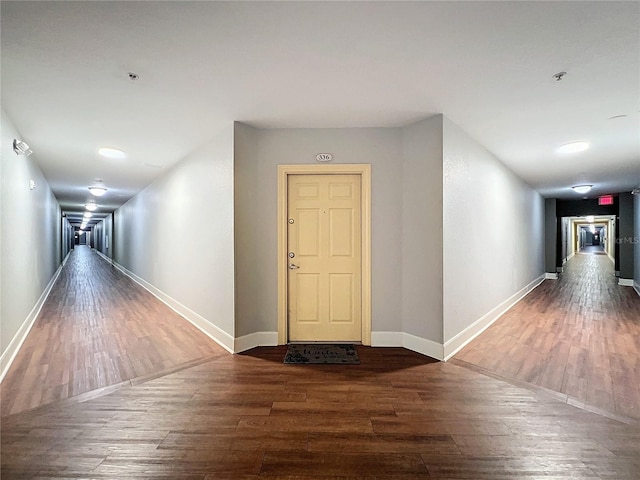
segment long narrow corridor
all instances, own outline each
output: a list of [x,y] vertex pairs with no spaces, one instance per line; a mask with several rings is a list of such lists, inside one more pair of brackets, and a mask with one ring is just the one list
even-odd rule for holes
[[[1,417],[2,480],[91,478],[95,479],[276,480],[359,479],[482,479],[565,478],[635,480],[640,469],[640,422],[589,412],[538,389],[532,389],[452,363],[438,362],[405,349],[359,347],[361,365],[283,365],[285,347],[259,347],[239,356],[226,353],[159,302],[85,248],[75,252],[11,373],[9,392],[3,382],[3,397],[16,411]],[[537,291],[534,304],[553,317],[554,290],[547,285]],[[58,384],[70,398],[45,403],[42,398]],[[100,373],[103,384],[130,375],[139,376],[106,388],[89,376]],[[74,390],[76,375],[87,376],[82,389]],[[622,295],[623,302],[636,309],[635,300]],[[604,306],[583,301],[585,308],[600,309]],[[66,376],[50,373],[69,371],[69,381],[60,383]],[[574,292],[567,285],[558,295]],[[23,402],[32,409],[19,411]]]
[[613,263],[607,256],[589,252],[577,254],[566,263],[564,271],[557,280],[547,280],[456,355],[456,361],[474,365],[495,374],[533,384],[562,394],[567,401],[577,405],[593,407],[609,412],[638,419],[640,414],[640,298],[632,288],[619,286],[614,275]]
[[2,416],[15,413],[110,386],[136,381],[206,360],[225,351],[192,325],[137,284],[119,272],[87,246],[78,245],[71,253],[69,258],[21,349],[2,383]]

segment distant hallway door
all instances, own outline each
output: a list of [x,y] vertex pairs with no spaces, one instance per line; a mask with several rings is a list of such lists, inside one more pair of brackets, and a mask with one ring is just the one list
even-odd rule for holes
[[361,181],[360,175],[288,175],[288,240],[288,328],[290,341],[361,341],[362,324],[361,273]]

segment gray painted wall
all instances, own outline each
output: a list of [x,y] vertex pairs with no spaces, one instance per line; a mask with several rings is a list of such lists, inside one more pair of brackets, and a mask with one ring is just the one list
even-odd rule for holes
[[443,340],[443,213],[443,115],[439,115],[407,126],[402,131],[403,160],[402,175],[402,306],[403,332],[434,341],[441,344]]
[[109,258],[113,258],[113,219],[112,214],[106,217],[93,227],[92,234],[94,237],[94,248]]
[[[32,157],[18,156],[13,152],[12,143],[14,137],[29,142],[21,136],[4,110],[1,111],[0,203],[0,347],[3,354],[37,302],[55,273],[60,263],[62,251],[61,242],[61,214],[59,206],[42,173],[34,161],[37,151]],[[28,184],[31,179],[35,180],[37,187],[31,191]]]
[[544,226],[544,201],[540,195],[461,129],[445,117],[443,150],[444,156],[444,216],[444,339],[445,343],[544,273],[544,244],[542,237]]
[[235,180],[236,196],[235,213],[237,257],[236,270],[238,306],[237,336],[263,331],[277,332],[277,164],[314,164],[316,153],[333,153],[335,163],[369,163],[372,167],[372,330],[401,332],[402,229],[402,134],[400,129],[388,128],[324,129],[284,129],[260,130],[236,124],[235,147],[236,151]]
[[557,273],[556,261],[557,241],[557,228],[556,205],[556,199],[548,198],[544,200],[544,236],[545,254],[544,259],[545,272],[550,273]]
[[[236,121],[234,128],[234,221],[235,243],[235,283],[236,335],[240,336],[259,331],[274,331],[271,315],[262,310],[270,303],[265,297],[265,285],[276,282],[276,278],[268,278],[269,269],[261,260],[260,240],[254,208],[258,205],[256,198],[261,180],[258,175],[259,158],[258,151],[259,130]],[[275,232],[275,220],[273,227]]]
[[233,127],[230,122],[216,137],[173,167],[115,212],[114,241],[115,261],[202,317],[211,324],[232,336],[234,332],[233,155]]
[[638,195],[634,195],[634,209],[635,223],[634,242],[634,258],[635,262],[634,275],[634,281],[636,289],[640,295],[640,194],[636,194]]
[[634,209],[634,201],[632,193],[621,193],[619,196],[619,235],[620,247],[619,251],[620,259],[620,278],[627,279],[634,279],[634,246],[633,241],[635,232]]

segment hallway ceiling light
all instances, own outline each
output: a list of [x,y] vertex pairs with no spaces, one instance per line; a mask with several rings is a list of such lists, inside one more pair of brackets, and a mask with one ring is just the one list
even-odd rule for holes
[[593,186],[594,185],[579,185],[577,186],[573,186],[572,189],[577,192],[577,193],[582,194],[589,192]]
[[107,158],[118,159],[123,159],[127,157],[124,151],[115,148],[109,147],[102,147],[98,149],[99,156],[100,155]]
[[578,142],[573,142],[562,145],[557,149],[557,153],[565,154],[581,152],[587,150],[589,147],[589,143],[585,141],[576,141]]
[[93,202],[88,202],[90,203],[85,204],[85,208],[89,211],[95,211],[97,208],[97,204]]
[[85,218],[90,218],[92,215],[92,213],[90,212],[85,212],[83,216]]
[[106,193],[107,193],[107,189],[98,185],[92,185],[94,186],[88,188],[91,193],[91,195],[95,195],[96,197],[100,197]]

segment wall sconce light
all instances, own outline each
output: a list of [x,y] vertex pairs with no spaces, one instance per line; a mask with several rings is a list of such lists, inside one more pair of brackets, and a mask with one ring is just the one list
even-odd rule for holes
[[28,145],[24,142],[20,140],[14,139],[13,142],[13,148],[14,152],[18,155],[23,155],[28,156],[32,154],[33,152]]

